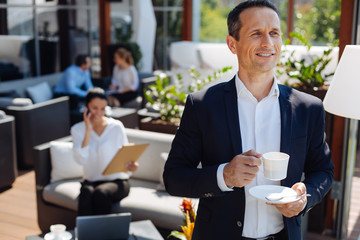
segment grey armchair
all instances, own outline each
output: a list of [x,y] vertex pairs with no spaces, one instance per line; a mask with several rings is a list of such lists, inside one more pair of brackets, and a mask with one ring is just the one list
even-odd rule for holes
[[15,180],[17,176],[16,150],[15,139],[15,131],[14,116],[5,116],[5,118],[0,120],[0,178],[0,189],[2,189],[11,186]]
[[33,147],[46,142],[69,135],[70,131],[69,97],[65,96],[46,101],[44,102],[22,107],[14,106],[10,106],[5,109],[6,113],[15,117],[17,156],[18,166],[21,168],[26,168],[33,167],[34,163],[33,156]]

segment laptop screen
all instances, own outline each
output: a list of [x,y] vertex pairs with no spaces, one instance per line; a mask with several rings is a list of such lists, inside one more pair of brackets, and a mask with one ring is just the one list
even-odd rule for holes
[[101,215],[89,216],[78,216],[76,219],[76,224],[77,228],[76,232],[78,240],[127,240],[129,237],[129,227],[131,219],[131,213],[120,213],[116,214]]

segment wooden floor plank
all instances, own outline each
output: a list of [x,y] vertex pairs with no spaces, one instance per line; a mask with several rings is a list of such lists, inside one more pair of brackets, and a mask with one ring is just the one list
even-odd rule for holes
[[20,171],[18,176],[12,187],[0,193],[0,239],[9,240],[24,240],[26,236],[40,234],[41,232],[37,224],[36,200],[35,185],[35,176],[34,171]]

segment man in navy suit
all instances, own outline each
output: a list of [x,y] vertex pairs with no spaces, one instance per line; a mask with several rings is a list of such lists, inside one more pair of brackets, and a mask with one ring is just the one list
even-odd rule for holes
[[[232,80],[189,95],[185,107],[180,126],[174,139],[164,171],[164,180],[167,191],[173,195],[200,198],[192,240],[274,239],[287,239],[294,240],[301,239],[301,216],[322,200],[331,187],[333,179],[333,167],[330,150],[325,140],[324,127],[324,109],[319,99],[282,85],[277,84],[273,70],[280,58],[282,42],[281,38],[280,21],[276,7],[267,0],[242,2],[228,14],[228,26],[229,34],[226,39],[230,51],[237,55],[239,70]],[[261,157],[264,152],[281,151],[290,155],[287,177],[279,182],[266,179],[261,171]],[[261,185],[279,185],[295,189],[300,196],[298,200],[284,204],[272,204],[257,199],[249,193],[249,189]],[[305,193],[312,194],[308,198]]]

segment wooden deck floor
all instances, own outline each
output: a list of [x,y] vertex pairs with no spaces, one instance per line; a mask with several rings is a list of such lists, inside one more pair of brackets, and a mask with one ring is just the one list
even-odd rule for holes
[[37,224],[36,206],[35,183],[35,178],[34,171],[20,171],[19,175],[11,188],[0,193],[0,239],[5,240],[24,240],[27,235],[41,234],[41,232]]
[[[37,224],[36,207],[35,182],[35,176],[34,171],[20,171],[19,175],[11,188],[0,192],[0,240],[24,240],[26,236],[31,235],[40,234],[41,232]],[[358,233],[360,229],[360,202],[359,200],[360,178],[355,178],[353,185],[353,198],[351,208],[351,212],[352,214],[349,220],[349,240],[357,239]],[[323,236],[318,234],[309,232],[307,235],[307,240],[335,240],[335,239],[327,236]]]

